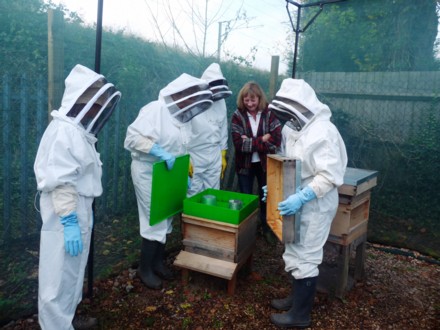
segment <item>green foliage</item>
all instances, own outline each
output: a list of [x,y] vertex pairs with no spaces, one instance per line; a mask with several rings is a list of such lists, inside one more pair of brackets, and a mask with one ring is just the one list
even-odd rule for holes
[[[334,71],[346,72],[355,71],[416,71],[431,70],[438,67],[434,55],[434,46],[437,33],[438,19],[436,11],[437,0],[414,1],[410,0],[396,0],[392,1],[370,0],[351,0],[337,4],[329,4],[324,6],[322,12],[305,32],[301,34],[299,63],[300,71],[321,71],[325,72]],[[302,28],[318,10],[316,6],[303,9]]]
[[47,38],[47,15],[42,12],[42,2],[39,0],[20,0],[16,1],[0,0],[0,20],[1,24],[0,37],[2,45],[0,49],[1,66],[11,71],[17,70],[31,70],[34,72],[44,72],[46,65],[41,65],[47,58],[47,48],[45,43],[40,43],[40,40]]

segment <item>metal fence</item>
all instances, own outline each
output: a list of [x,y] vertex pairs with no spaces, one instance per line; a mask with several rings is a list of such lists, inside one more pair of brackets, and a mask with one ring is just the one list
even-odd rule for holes
[[[2,78],[1,91],[2,104],[1,108],[2,152],[0,156],[2,165],[0,179],[2,184],[2,188],[0,208],[3,219],[0,228],[0,246],[15,240],[23,240],[39,232],[41,220],[38,210],[38,196],[33,168],[33,164],[40,139],[48,123],[49,115],[47,109],[47,80],[40,76],[35,77],[24,74],[17,76],[4,74]],[[103,184],[105,188],[103,193],[96,203],[96,210],[98,214],[112,215],[124,213],[128,207],[135,205],[135,201],[131,197],[131,179],[129,171],[129,154],[122,148],[126,124],[121,118],[120,111],[117,111],[99,137],[98,147],[103,163]]]
[[[383,167],[389,155],[379,149],[386,145],[389,151],[390,146],[399,152],[406,146],[414,142],[413,137],[426,128],[428,119],[439,121],[440,115],[438,102],[440,90],[440,72],[380,72],[376,73],[300,73],[299,76],[307,81],[314,87],[322,101],[330,105],[335,117],[348,116],[344,124],[336,122],[346,142],[349,153],[350,166],[379,170],[382,174],[391,171]],[[33,163],[40,139],[48,122],[46,83],[45,77],[35,77],[25,74],[15,76],[3,74],[0,93],[2,101],[1,106],[2,145],[0,178],[2,186],[0,210],[3,218],[0,228],[0,246],[11,240],[24,239],[30,235],[38,233],[40,225],[39,214],[35,209],[36,187],[33,169]],[[123,149],[123,144],[126,128],[129,124],[126,117],[120,115],[125,109],[119,109],[112,118],[99,137],[98,148],[104,165],[103,178],[104,193],[97,201],[97,212],[109,216],[116,214],[121,215],[136,207],[129,170],[130,161],[128,152]],[[366,141],[375,145],[377,149],[369,155],[366,149]],[[433,177],[426,177],[425,181],[432,182]],[[405,165],[393,164],[394,168]],[[235,109],[229,109],[230,114]]]

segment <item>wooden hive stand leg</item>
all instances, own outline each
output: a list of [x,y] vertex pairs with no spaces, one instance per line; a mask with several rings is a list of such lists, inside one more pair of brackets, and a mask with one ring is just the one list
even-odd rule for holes
[[188,285],[189,281],[189,270],[187,269],[182,269],[182,285],[184,286]]
[[338,276],[336,288],[335,292],[335,296],[342,299],[346,290],[348,281],[349,262],[350,254],[350,250],[349,245],[342,245],[340,254],[338,258]]
[[364,234],[360,239],[360,243],[357,245],[356,250],[355,268],[354,277],[355,280],[363,280],[365,277],[365,269],[366,247],[366,234]]
[[235,273],[231,279],[231,280],[228,281],[228,295],[232,295],[231,296],[235,294],[235,290],[237,278],[237,273]]

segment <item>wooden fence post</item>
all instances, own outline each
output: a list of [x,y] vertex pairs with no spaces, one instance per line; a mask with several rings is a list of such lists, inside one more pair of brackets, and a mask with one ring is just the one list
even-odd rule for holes
[[269,96],[269,102],[273,99],[276,93],[279,65],[279,56],[272,56],[271,65],[271,69],[269,87],[269,93],[268,98]]
[[50,112],[55,109],[59,109],[63,93],[64,67],[64,44],[63,40],[64,34],[64,25],[63,12],[50,9],[48,11],[48,120],[51,120]]

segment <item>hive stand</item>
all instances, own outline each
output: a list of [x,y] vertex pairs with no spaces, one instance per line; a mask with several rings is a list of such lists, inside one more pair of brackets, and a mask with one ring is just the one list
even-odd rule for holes
[[[344,178],[344,184],[338,188],[339,198],[339,206],[331,227],[328,243],[334,244],[338,247],[339,253],[337,260],[337,274],[335,292],[335,296],[339,298],[343,298],[346,292],[350,289],[353,282],[359,281],[365,279],[365,267],[364,267],[366,255],[367,232],[371,195],[371,189],[376,186],[378,172],[369,170],[351,168],[347,168]],[[354,275],[352,284],[349,280],[349,267],[352,252],[355,252]]]

